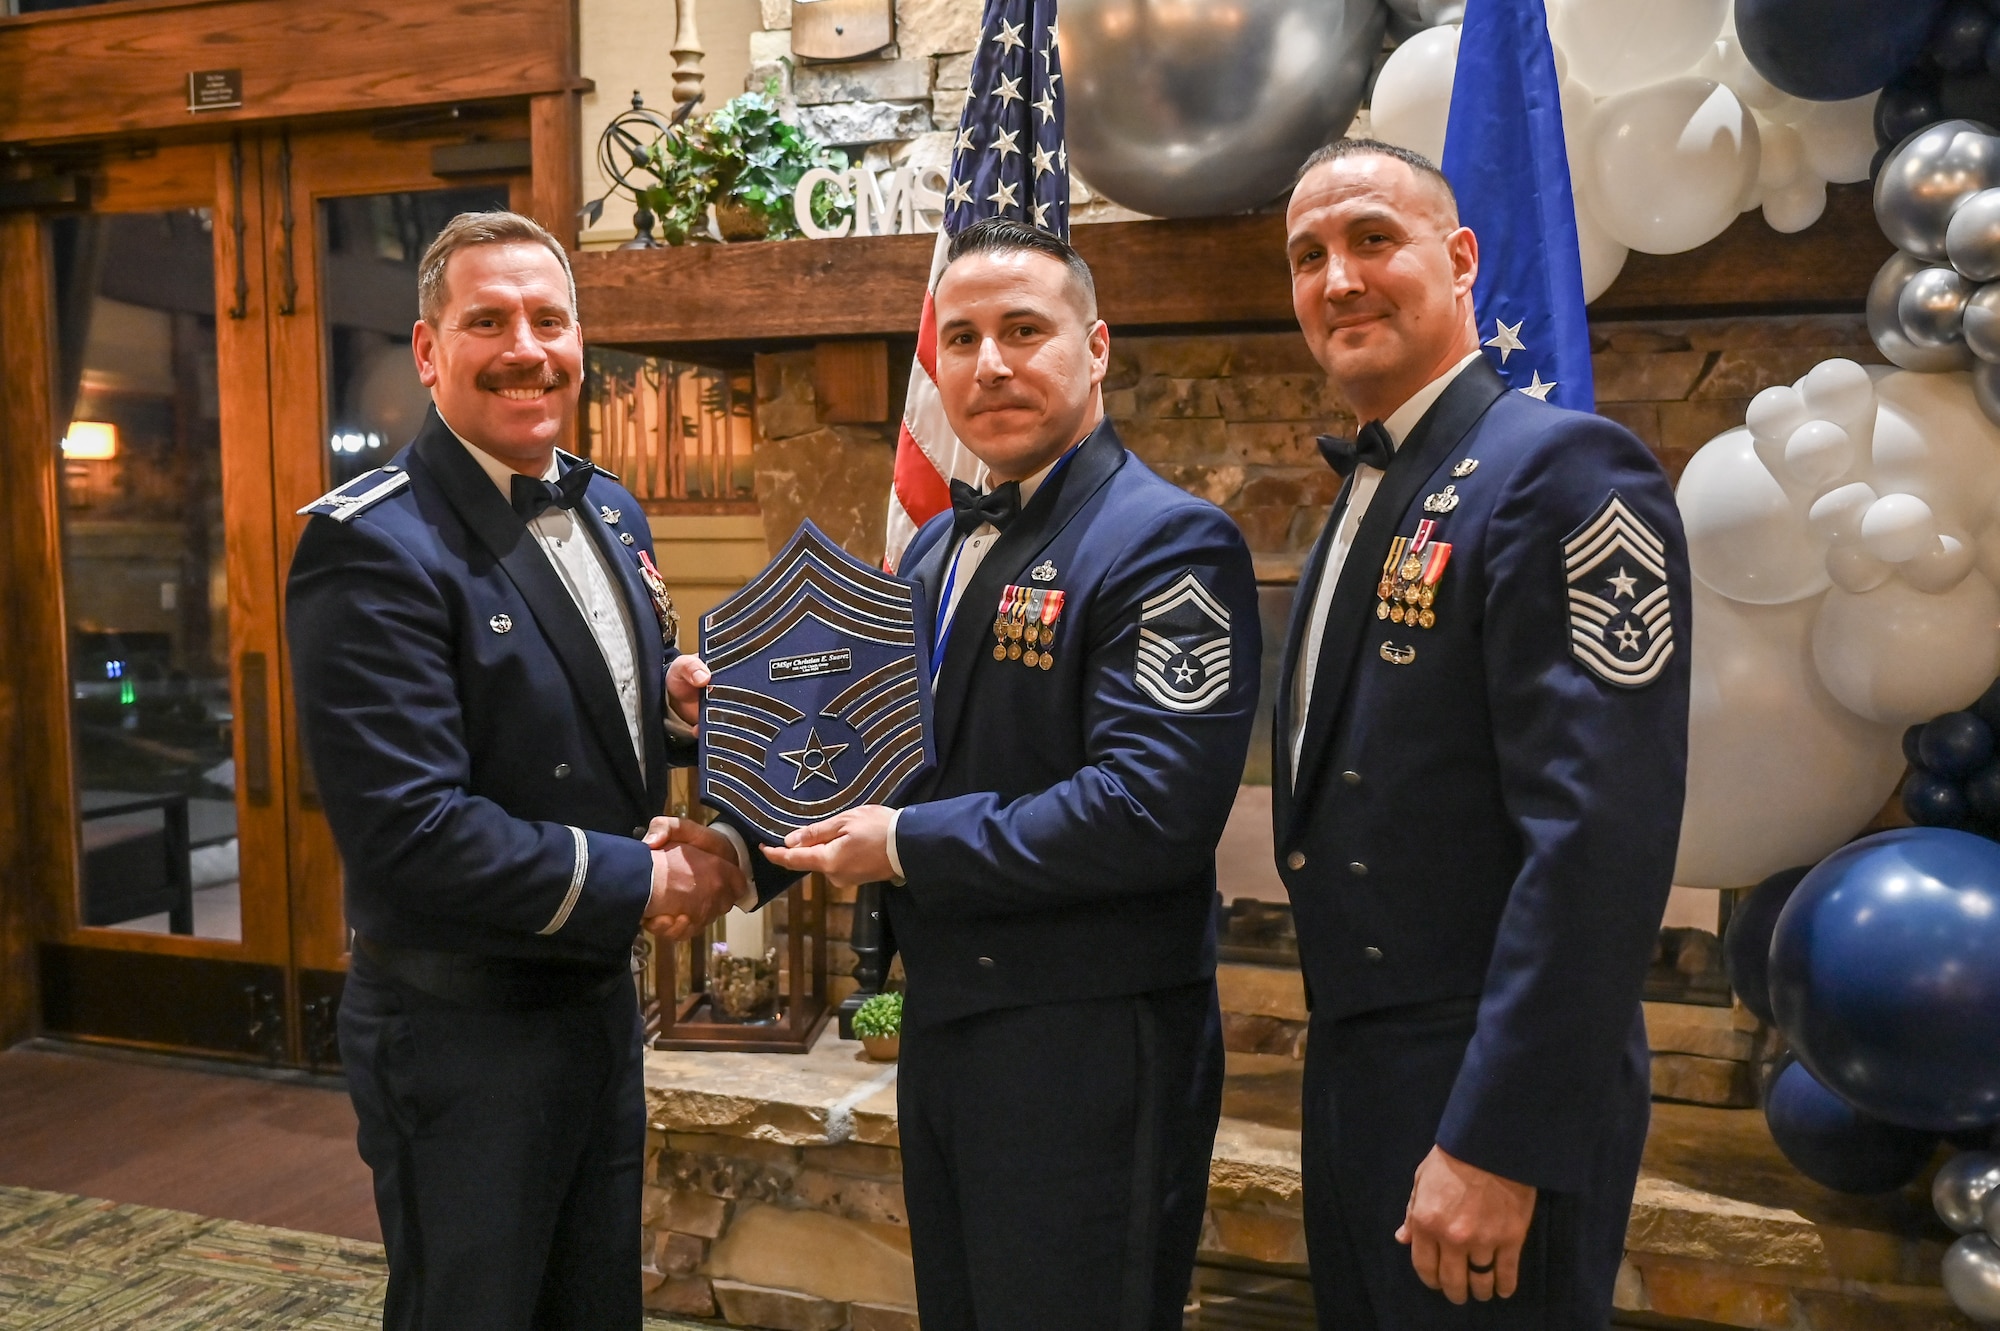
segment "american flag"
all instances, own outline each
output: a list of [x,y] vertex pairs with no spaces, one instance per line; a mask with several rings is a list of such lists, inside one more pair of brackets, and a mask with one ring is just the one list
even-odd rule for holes
[[950,506],[949,480],[983,483],[984,466],[961,445],[946,420],[936,384],[936,327],[933,298],[951,235],[995,214],[1017,218],[1066,238],[1068,234],[1069,194],[1055,0],[987,0],[966,103],[954,145],[942,228],[939,232],[923,307],[916,356],[900,430],[888,520],[885,566],[893,571],[910,539],[926,520]]

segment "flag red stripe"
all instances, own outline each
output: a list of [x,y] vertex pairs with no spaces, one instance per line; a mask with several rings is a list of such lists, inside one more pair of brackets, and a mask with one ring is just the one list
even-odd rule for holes
[[923,523],[950,506],[951,500],[948,482],[930,461],[909,431],[907,424],[900,427],[894,470],[894,488],[896,498],[915,525],[921,527]]

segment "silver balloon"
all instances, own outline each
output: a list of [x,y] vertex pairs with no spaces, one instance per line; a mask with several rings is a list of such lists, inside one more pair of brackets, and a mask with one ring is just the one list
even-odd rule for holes
[[1978,288],[1966,301],[1962,327],[1965,345],[1983,361],[2000,362],[2000,282],[1991,282]]
[[1965,199],[1950,216],[1946,232],[1946,249],[1949,260],[1960,273],[1978,283],[2000,278],[2000,189],[1986,189]]
[[1947,1249],[1942,1262],[1942,1283],[1948,1295],[1960,1311],[1977,1321],[2000,1324],[2000,1247],[1982,1233],[1961,1237]]
[[1061,22],[1068,152],[1088,186],[1130,209],[1157,216],[1201,216],[1245,210],[1269,201],[1288,188],[1304,157],[1345,130],[1358,108],[1387,17],[1380,0],[1236,0],[1228,5],[1199,0],[1065,0]]
[[1970,120],[1947,120],[1928,127],[1909,137],[1885,162],[1875,183],[1874,208],[1878,222],[1888,237],[1901,250],[1935,261],[1946,258],[1947,228],[1954,210],[1969,196],[2000,184],[2000,141],[1989,126]]
[[2000,1155],[1987,1152],[1962,1152],[1951,1157],[1938,1171],[1932,1184],[1932,1199],[1939,1218],[1955,1232],[1966,1235],[1980,1229],[1983,1223],[1983,1209],[1988,1196],[2000,1183]]
[[1981,360],[1975,362],[1972,371],[1972,386],[1977,404],[1987,419],[2000,426],[2000,365]]
[[2000,1244],[2000,1186],[1987,1191],[1980,1209],[1983,1229],[1988,1238]]
[[1869,332],[1877,348],[1893,363],[1903,369],[1920,372],[1935,372],[1970,368],[1975,359],[1962,343],[1955,342],[1943,347],[1918,347],[1904,335],[1899,314],[1899,301],[1905,285],[1916,275],[1933,266],[1908,254],[1897,254],[1885,263],[1871,283],[1866,306]]
[[1898,318],[1905,336],[1919,348],[1939,348],[1960,340],[1966,301],[1972,289],[1953,268],[1940,266],[1927,268],[1911,277],[1904,285],[1898,299]]

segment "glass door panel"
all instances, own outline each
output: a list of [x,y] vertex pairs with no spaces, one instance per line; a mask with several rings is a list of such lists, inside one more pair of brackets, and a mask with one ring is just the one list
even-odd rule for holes
[[59,342],[75,360],[60,389],[71,419],[64,439],[60,511],[70,671],[70,713],[80,854],[78,917],[85,926],[242,941],[240,867],[230,674],[231,658],[223,524],[212,211],[189,208],[57,220],[51,236],[58,259]]

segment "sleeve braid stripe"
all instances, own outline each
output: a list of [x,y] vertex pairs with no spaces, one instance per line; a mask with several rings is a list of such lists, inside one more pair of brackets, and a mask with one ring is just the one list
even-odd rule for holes
[[583,831],[574,827],[570,827],[574,843],[574,868],[566,896],[549,924],[537,932],[543,936],[553,935],[564,927],[580,895],[588,873],[589,855],[587,839]]

